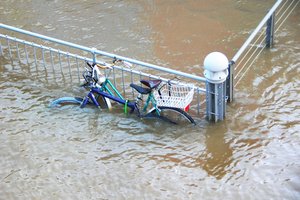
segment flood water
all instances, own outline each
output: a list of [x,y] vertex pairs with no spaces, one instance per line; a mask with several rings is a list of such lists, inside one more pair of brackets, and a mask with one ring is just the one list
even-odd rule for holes
[[[28,76],[16,62],[0,57],[0,199],[181,199],[300,199],[300,75],[300,5],[295,10],[276,34],[274,49],[264,51],[236,87],[234,102],[228,105],[225,121],[214,124],[198,118],[196,126],[189,125],[180,127],[157,121],[141,120],[133,116],[127,116],[120,112],[99,111],[92,108],[81,109],[76,107],[69,107],[51,110],[48,105],[54,98],[70,94],[82,92],[76,86],[64,89],[63,85],[43,81],[37,76]],[[230,60],[248,36],[250,31],[255,27],[273,4],[274,0],[223,0],[215,1],[205,0],[169,1],[149,0],[113,0],[109,1],[97,0],[82,1],[78,0],[0,0],[0,22],[56,38],[149,62],[192,73],[203,73],[202,64],[205,56],[212,51],[222,51]]]

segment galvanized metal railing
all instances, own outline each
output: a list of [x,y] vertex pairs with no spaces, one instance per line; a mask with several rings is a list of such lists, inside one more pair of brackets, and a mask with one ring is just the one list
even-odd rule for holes
[[300,1],[298,0],[277,0],[276,2],[266,15],[261,21],[231,60],[229,64],[229,75],[227,81],[227,90],[228,100],[232,102],[233,98],[234,88],[242,81],[246,74],[258,57],[262,52],[265,48],[269,48],[273,47],[275,34],[293,11],[298,5]]
[[[225,108],[226,102],[233,100],[233,92],[234,88],[242,79],[256,59],[265,47],[272,47],[275,34],[300,1],[296,0],[278,0],[250,35],[243,45],[229,62],[229,74],[224,84],[216,84],[209,82],[205,78],[152,64],[106,52],[61,40],[28,31],[0,23],[0,28],[14,34],[18,33],[22,36],[31,37],[31,42],[1,33],[0,36],[0,55],[8,54],[10,59],[17,57],[20,62],[25,60],[26,65],[35,67],[37,72],[40,65],[47,72],[44,78],[48,78],[52,75],[53,79],[57,81],[63,81],[65,84],[72,83],[77,79],[78,84],[81,82],[81,72],[86,61],[103,64],[113,59],[119,59],[134,64],[137,68],[130,68],[123,66],[114,66],[113,72],[110,76],[117,88],[122,90],[125,96],[132,94],[133,97],[135,92],[128,87],[129,83],[146,77],[151,78],[157,78],[166,81],[172,76],[177,76],[187,82],[196,84],[194,99],[191,107],[192,115],[207,115],[209,119],[214,121],[223,120],[225,113]],[[54,44],[51,48],[48,42],[45,46],[34,41],[37,39],[43,41],[48,41]],[[80,54],[74,50],[82,51]],[[200,99],[200,95],[206,96]],[[56,46],[61,44],[62,48]],[[278,26],[275,31],[275,25]],[[66,48],[69,50],[61,50]],[[203,107],[207,109],[199,109]],[[47,68],[51,66],[50,70]]]
[[[136,79],[141,79],[146,77],[151,78],[157,78],[167,82],[170,78],[169,77],[175,76],[183,80],[190,82],[194,82],[196,86],[195,91],[196,91],[192,107],[192,115],[199,115],[205,112],[200,109],[200,105],[205,103],[205,96],[200,101],[200,96],[201,94],[205,95],[206,89],[198,85],[203,85],[206,80],[205,78],[152,64],[106,52],[76,44],[53,38],[0,23],[0,28],[16,33],[32,37],[34,39],[40,39],[43,41],[49,41],[56,45],[57,44],[70,48],[68,51],[63,51],[47,44],[47,46],[28,41],[2,34],[0,34],[0,52],[3,56],[3,50],[7,49],[11,61],[15,54],[19,61],[22,61],[21,56],[25,57],[24,61],[28,65],[32,64],[37,68],[41,65],[47,72],[48,76],[53,75],[54,79],[66,80],[67,75],[69,80],[72,84],[76,78],[78,82],[81,82],[81,73],[84,69],[85,61],[103,64],[109,60],[118,59],[126,61],[139,67],[131,68],[123,66],[114,66],[112,73],[110,75],[118,89],[122,90],[125,97],[131,94],[134,96],[134,91],[127,86]],[[70,49],[76,49],[84,52],[81,54],[89,54],[90,56],[84,56],[78,53],[70,53]],[[152,74],[143,72],[145,69],[152,72]],[[6,43],[6,47],[4,49],[4,40]],[[20,47],[22,44],[23,48]]]

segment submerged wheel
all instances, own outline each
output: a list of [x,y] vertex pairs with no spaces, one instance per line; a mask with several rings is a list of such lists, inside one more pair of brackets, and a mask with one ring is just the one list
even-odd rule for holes
[[[160,118],[171,123],[181,125],[179,124],[194,123],[195,125],[195,122],[193,118],[190,115],[184,111],[178,108],[171,107],[167,107],[161,106],[162,107],[157,107],[161,110],[159,118]],[[154,114],[156,111],[157,110],[153,110],[152,113]]]
[[102,109],[111,109],[112,107],[110,99],[102,96],[100,95],[99,94],[97,98],[96,96],[96,99]]
[[70,105],[75,104],[80,105],[83,100],[82,98],[78,97],[60,97],[62,98],[55,99],[55,100],[51,102],[49,106],[52,107],[66,105]]
[[[50,103],[49,107],[53,107],[67,105],[81,105],[83,101],[83,98],[77,97],[63,97],[56,99]],[[111,103],[109,99],[100,95],[96,98],[96,99],[102,109],[111,109]],[[88,104],[92,104],[92,102],[88,102]]]

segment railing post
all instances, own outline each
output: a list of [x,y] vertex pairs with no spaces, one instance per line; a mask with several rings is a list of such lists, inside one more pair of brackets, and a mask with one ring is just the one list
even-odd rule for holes
[[225,116],[226,108],[226,79],[228,75],[228,61],[227,57],[223,54],[219,52],[212,52],[205,57],[204,64],[204,75],[206,79],[206,108],[207,120],[216,122],[219,121],[224,120]]
[[97,49],[93,47],[93,48],[90,49],[93,51],[91,51],[93,58],[93,63],[96,63],[96,53]]
[[233,97],[234,81],[233,83],[234,77],[234,63],[235,65],[234,61],[231,60],[228,65],[228,73],[229,73],[226,80],[226,90],[227,102],[231,102],[233,101]]
[[274,30],[275,14],[275,10],[268,20],[266,24],[267,25],[266,32],[266,46],[267,48],[271,48],[273,46],[274,40]]

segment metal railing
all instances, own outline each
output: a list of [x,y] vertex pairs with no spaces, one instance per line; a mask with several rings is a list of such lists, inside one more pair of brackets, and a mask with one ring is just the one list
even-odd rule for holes
[[[207,89],[207,81],[205,78],[152,64],[106,52],[61,40],[28,31],[0,23],[0,29],[5,30],[13,34],[20,34],[22,38],[25,36],[31,38],[25,40],[10,36],[4,33],[0,34],[0,56],[9,55],[10,60],[17,58],[19,62],[24,62],[27,66],[34,67],[37,73],[41,66],[47,73],[43,76],[49,80],[51,76],[56,81],[63,81],[64,84],[73,83],[76,79],[79,84],[81,81],[81,73],[84,69],[86,61],[104,64],[114,59],[119,59],[135,65],[134,69],[123,66],[114,66],[113,71],[110,76],[113,80],[114,85],[119,89],[123,91],[123,95],[127,98],[130,95],[134,96],[134,91],[128,87],[129,83],[134,82],[143,78],[157,78],[167,82],[170,76],[176,76],[186,82],[196,84],[194,99],[191,106],[191,111],[193,116],[202,114],[205,115],[213,114],[215,119],[220,119],[216,111],[211,111],[216,109],[218,102],[213,103],[209,101],[208,95],[220,95]],[[234,56],[229,63],[229,74],[226,81],[226,92],[224,92],[226,101],[233,101],[233,89],[242,79],[265,47],[272,47],[275,34],[296,7],[300,1],[296,0],[277,0],[273,6]],[[48,41],[46,44],[39,44],[36,40],[43,42]],[[206,107],[206,113],[204,109],[199,109]],[[206,96],[203,99],[200,95]],[[61,44],[60,48],[56,47]],[[273,28],[277,25],[277,29]]]
[[229,64],[229,75],[227,81],[227,90],[228,100],[231,101],[233,100],[233,90],[245,76],[251,67],[262,52],[266,48],[270,48],[273,46],[275,33],[276,33],[300,2],[299,0],[277,0],[276,2],[266,15],[261,21],[231,60]]
[[[15,57],[20,61],[23,60],[26,65],[34,66],[37,70],[40,66],[47,71],[48,80],[51,75],[57,81],[64,81],[72,83],[76,80],[79,84],[82,81],[81,72],[84,71],[85,61],[103,64],[113,59],[119,59],[133,64],[138,67],[131,68],[115,65],[110,76],[113,80],[114,85],[121,91],[127,99],[130,94],[134,97],[134,91],[128,87],[130,83],[143,78],[153,78],[160,79],[164,81],[168,81],[170,77],[175,76],[184,81],[195,84],[195,88],[196,94],[193,101],[191,114],[195,116],[205,112],[200,109],[205,102],[205,97],[200,98],[200,94],[205,95],[206,89],[200,86],[202,82],[202,86],[206,80],[205,78],[152,64],[106,52],[76,44],[64,41],[46,36],[21,29],[0,23],[0,28],[16,33],[32,37],[32,40],[37,39],[44,41],[48,41],[53,42],[54,46],[58,44],[65,48],[68,47],[68,51],[64,51],[50,46],[49,44],[43,45],[2,34],[0,34],[0,52],[2,56],[5,48],[11,60]],[[83,51],[80,53],[71,53],[73,49]],[[143,72],[144,70],[151,71],[151,75],[150,73]]]

